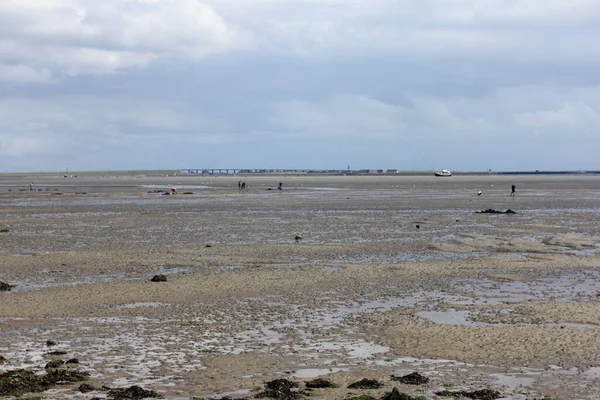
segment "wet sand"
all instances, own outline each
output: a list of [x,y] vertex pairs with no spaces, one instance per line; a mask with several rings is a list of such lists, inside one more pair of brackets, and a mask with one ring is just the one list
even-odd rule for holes
[[[600,245],[600,176],[458,176],[449,178],[388,176],[154,177],[80,174],[75,178],[39,174],[0,176],[0,228],[9,230],[0,234],[0,280],[16,286],[9,292],[0,292],[0,353],[6,360],[0,371],[24,367],[42,369],[48,360],[46,340],[54,340],[71,357],[77,357],[94,385],[116,387],[138,384],[171,398],[253,396],[265,381],[284,377],[300,381],[323,375],[341,387],[316,390],[312,397],[327,399],[345,398],[349,392],[379,394],[396,387],[405,392],[434,399],[436,390],[498,389],[507,399],[597,399],[600,395]],[[43,393],[44,398],[104,398],[106,393],[80,394],[71,385]],[[419,387],[392,382],[389,377],[415,371],[430,378],[429,384]],[[386,386],[378,391],[349,390],[346,385],[364,377],[380,379]],[[474,213],[488,208],[517,211],[515,215]],[[166,274],[167,283],[149,282],[154,274]],[[237,190],[239,179],[250,185],[250,190]],[[176,196],[162,194],[174,185],[179,190]],[[515,198],[509,196],[511,184],[518,186]]]

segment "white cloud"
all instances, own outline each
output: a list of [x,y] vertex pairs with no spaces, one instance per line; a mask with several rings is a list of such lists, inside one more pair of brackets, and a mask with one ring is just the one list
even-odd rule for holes
[[403,1],[391,0],[298,0],[291,2],[264,0],[211,0],[211,4],[227,19],[254,32],[263,47],[279,51],[305,55],[342,54],[360,56],[379,54],[446,56],[458,56],[482,54],[492,57],[514,57],[517,53],[520,59],[527,59],[533,56],[560,59],[565,56],[585,58],[598,57],[600,53],[593,32],[570,29],[585,24],[590,27],[600,25],[600,2],[593,0],[512,0],[407,0]]
[[363,96],[355,95],[345,95],[335,97],[329,100],[317,102],[301,101],[289,101],[276,104],[272,107],[272,115],[269,121],[276,130],[284,130],[289,132],[326,135],[330,134],[353,135],[390,136],[419,134],[425,131],[439,130],[443,131],[478,132],[490,130],[495,128],[493,124],[480,118],[467,115],[462,117],[451,112],[447,104],[437,100],[421,98],[411,99],[412,107],[390,104]]
[[58,74],[77,75],[86,74],[99,75],[113,73],[124,68],[147,65],[151,60],[163,57],[201,57],[208,54],[221,52],[242,46],[248,41],[247,35],[243,37],[220,17],[209,4],[196,0],[109,0],[105,1],[79,0],[5,0],[0,5],[0,63],[22,64],[37,70],[52,68]]
[[520,125],[527,127],[538,128],[547,127],[552,128],[575,127],[591,127],[593,126],[600,127],[600,114],[587,104],[581,103],[568,103],[558,110],[545,110],[541,111],[520,113],[515,115],[515,121]]
[[4,65],[0,63],[0,82],[19,84],[31,84],[50,83],[53,79],[52,72],[45,68],[36,69],[26,65]]

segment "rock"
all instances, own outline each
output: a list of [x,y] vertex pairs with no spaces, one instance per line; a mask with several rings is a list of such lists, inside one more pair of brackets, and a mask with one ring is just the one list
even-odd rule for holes
[[14,286],[4,282],[0,281],[0,291],[11,291],[11,290]]
[[192,195],[195,193],[191,192],[185,192],[182,194],[187,195]]
[[2,364],[6,362],[6,358],[0,355],[0,364]]
[[112,389],[108,391],[108,397],[116,400],[127,399],[133,399],[156,398],[161,398],[162,396],[158,393],[151,390],[147,390],[135,385],[128,388],[122,388]]
[[353,383],[349,385],[348,384],[348,388],[353,389],[376,389],[380,388],[384,385],[376,380],[374,379],[370,379],[364,378],[361,380]]
[[7,228],[2,228],[1,230],[0,228],[0,233],[8,233],[10,230]]
[[66,364],[79,364],[79,360],[76,358],[72,358],[68,360],[67,359]]
[[167,278],[166,275],[156,275],[150,280],[153,282],[167,282]]
[[58,359],[57,360],[53,360],[47,363],[44,368],[46,369],[57,368],[58,368],[64,365],[66,363],[62,360]]
[[96,390],[97,389],[93,386],[89,384],[83,383],[77,389],[79,392],[84,393],[88,393]]
[[322,378],[317,378],[310,381],[305,382],[306,387],[309,388],[335,388],[336,386],[335,384],[326,379]]
[[302,237],[300,236],[295,236],[295,240],[297,241],[301,241],[302,239]]
[[450,391],[446,390],[434,393],[438,396],[451,397],[464,397],[472,399],[483,400],[494,400],[502,397],[501,393],[497,391],[486,389],[468,392],[466,391]]
[[51,340],[47,340],[46,342],[46,346],[50,347],[55,346],[58,344],[55,341]]
[[214,247],[212,245],[208,244],[204,247],[209,248]]
[[420,385],[425,384],[429,382],[429,378],[426,377],[422,375],[417,372],[413,372],[413,373],[399,377],[392,375],[391,378],[392,380],[401,382],[402,383],[412,385]]

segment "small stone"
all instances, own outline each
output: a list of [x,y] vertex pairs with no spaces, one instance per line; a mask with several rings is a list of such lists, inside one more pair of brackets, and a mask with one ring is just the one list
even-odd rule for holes
[[47,340],[46,342],[46,346],[51,347],[51,346],[55,346],[58,344],[55,341],[51,340]]
[[156,275],[150,280],[153,282],[167,282],[167,278],[166,275]]

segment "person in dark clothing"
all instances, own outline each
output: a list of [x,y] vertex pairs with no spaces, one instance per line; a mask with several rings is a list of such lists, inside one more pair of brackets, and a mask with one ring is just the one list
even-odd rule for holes
[[513,184],[511,188],[511,192],[510,196],[514,196],[516,191],[516,186]]
[[278,186],[278,190],[280,190],[281,192],[283,184],[283,183],[280,182]]

